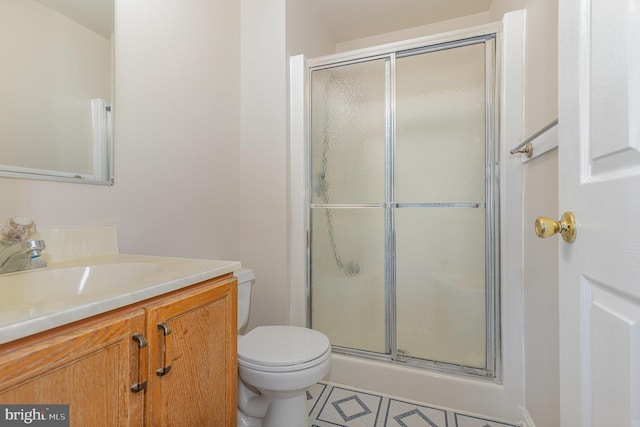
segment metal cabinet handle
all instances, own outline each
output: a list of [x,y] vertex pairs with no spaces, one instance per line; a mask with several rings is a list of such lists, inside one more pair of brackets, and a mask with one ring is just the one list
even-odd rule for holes
[[164,322],[157,323],[157,329],[161,331],[164,339],[161,345],[161,367],[155,372],[159,376],[163,376],[169,373],[171,369],[172,357],[172,330],[168,324]]
[[575,218],[573,212],[565,212],[562,216],[560,222],[547,217],[538,217],[535,222],[535,231],[537,236],[541,238],[549,237],[557,233],[560,233],[564,241],[569,242],[573,242],[576,237],[576,233]]
[[138,346],[139,352],[138,367],[138,371],[137,382],[131,386],[131,391],[135,393],[145,390],[147,386],[148,346],[147,342],[144,336],[137,333],[132,336],[132,340],[136,342]]

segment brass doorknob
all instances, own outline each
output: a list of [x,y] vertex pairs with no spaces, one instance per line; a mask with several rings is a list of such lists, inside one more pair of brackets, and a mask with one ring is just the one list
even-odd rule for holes
[[538,217],[535,222],[535,231],[537,236],[541,238],[546,238],[558,233],[560,233],[564,241],[569,242],[573,242],[576,236],[575,219],[573,212],[565,212],[562,216],[560,222],[547,217]]

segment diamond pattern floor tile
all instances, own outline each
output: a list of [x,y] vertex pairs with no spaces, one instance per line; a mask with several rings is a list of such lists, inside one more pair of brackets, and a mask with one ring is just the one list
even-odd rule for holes
[[328,383],[317,383],[307,391],[307,406],[309,411],[312,427],[488,427],[518,427],[517,425],[492,419],[481,415],[464,414],[452,409],[435,407],[419,403],[407,401],[366,391],[352,389],[338,384]]

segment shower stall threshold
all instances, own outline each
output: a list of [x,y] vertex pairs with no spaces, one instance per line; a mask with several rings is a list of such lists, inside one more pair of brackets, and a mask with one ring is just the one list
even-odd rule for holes
[[443,374],[458,375],[474,378],[480,380],[495,382],[499,382],[493,374],[485,369],[430,360],[410,355],[406,353],[400,354],[399,350],[397,355],[393,357],[391,355],[333,345],[332,348],[333,354],[339,354],[347,356],[354,356],[366,359],[394,364],[405,367],[430,370],[430,371]]

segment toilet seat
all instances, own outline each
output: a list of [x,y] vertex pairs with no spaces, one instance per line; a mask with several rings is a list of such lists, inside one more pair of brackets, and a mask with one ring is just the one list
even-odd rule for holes
[[272,366],[253,363],[238,358],[238,365],[243,368],[251,369],[257,371],[277,373],[279,372],[286,373],[306,370],[322,363],[330,357],[331,353],[329,348],[322,356],[307,362],[300,364],[290,365]]
[[323,333],[306,328],[287,326],[262,326],[254,329],[246,335],[238,338],[238,364],[247,368],[267,372],[291,372],[310,368],[323,362],[330,357],[330,344],[328,338]]

